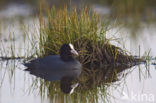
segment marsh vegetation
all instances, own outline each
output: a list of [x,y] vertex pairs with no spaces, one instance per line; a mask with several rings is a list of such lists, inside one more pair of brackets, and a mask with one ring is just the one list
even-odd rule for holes
[[[78,58],[81,63],[89,68],[95,67],[100,68],[107,65],[114,65],[127,64],[131,65],[132,64],[130,63],[135,64],[134,62],[139,62],[139,58],[137,59],[132,56],[128,55],[125,51],[118,47],[111,44],[109,39],[106,38],[106,33],[110,27],[110,21],[104,21],[100,20],[100,17],[95,12],[91,12],[87,7],[78,12],[77,12],[76,8],[72,8],[70,12],[69,10],[68,12],[67,7],[62,8],[64,9],[56,10],[54,6],[52,9],[46,11],[48,11],[47,15],[48,19],[48,20],[41,17],[40,20],[40,50],[36,50],[41,52],[41,56],[52,55],[58,54],[60,46],[65,43],[72,43],[79,52],[80,54]],[[140,60],[141,62],[141,57]]]
[[[154,83],[155,77],[155,65],[154,67],[155,60],[152,56],[155,56],[155,49],[147,49],[143,50],[144,45],[142,42],[136,43],[133,34],[141,34],[136,31],[145,29],[138,29],[142,26],[143,22],[149,24],[154,22],[155,18],[154,5],[155,0],[144,1],[146,0],[133,1],[127,0],[123,2],[120,0],[108,0],[104,2],[100,0],[96,0],[96,4],[93,0],[89,1],[87,8],[79,5],[79,4],[75,7],[71,7],[75,1],[71,2],[66,6],[58,6],[61,1],[53,1],[57,6],[52,6],[48,7],[46,3],[38,7],[37,13],[39,13],[37,17],[32,16],[24,18],[20,17],[15,19],[7,20],[4,17],[0,23],[0,35],[1,39],[0,44],[0,64],[2,69],[0,69],[0,88],[4,94],[5,91],[10,92],[5,88],[10,88],[16,96],[20,92],[21,97],[21,101],[29,99],[23,99],[23,95],[28,94],[27,96],[31,100],[28,102],[33,102],[34,99],[39,100],[36,102],[47,102],[53,103],[57,102],[86,103],[102,103],[100,102],[112,103],[116,100],[114,95],[114,91],[119,92],[119,100],[123,94],[120,92],[126,91],[128,87],[135,92],[142,91],[139,87],[137,91],[132,84],[137,84],[137,86],[141,84],[141,88],[145,79],[152,77],[152,80],[147,84],[152,86],[150,89],[153,88],[152,83]],[[72,43],[80,55],[76,58],[83,64],[83,68],[80,77],[72,81],[72,84],[79,83],[73,94],[69,95],[63,93],[60,88],[60,81],[49,81],[31,75],[23,70],[26,68],[21,64],[35,58],[40,58],[49,55],[59,54],[59,49],[63,43]],[[142,35],[141,42],[143,38],[147,46],[153,48],[153,43],[155,36],[150,34],[153,30],[153,35],[155,29],[151,29],[146,32],[146,36]],[[110,9],[109,13],[104,15],[99,13],[97,8],[104,7],[106,6]],[[120,30],[121,37],[120,40],[117,34],[117,38],[107,38],[112,36],[114,28]],[[5,99],[6,97],[11,100],[16,100],[10,96],[2,94],[0,102],[10,102]],[[124,35],[128,34],[128,39],[118,47],[115,42],[122,41]],[[151,46],[146,43],[145,39],[149,34],[151,38]],[[127,43],[129,41],[134,42],[134,48],[130,47]],[[131,75],[135,77],[131,82]],[[63,2],[60,4],[63,5],[67,3]],[[100,6],[94,6],[100,3]],[[126,33],[121,30],[122,27]],[[133,35],[133,39],[129,38]],[[124,44],[127,47],[123,48]],[[152,57],[149,57],[151,52]],[[156,93],[151,91],[154,95]],[[137,45],[143,45],[140,47]],[[130,52],[129,48],[132,48]],[[32,101],[30,97],[33,97]],[[4,2],[0,4],[6,3]],[[153,27],[155,27],[152,23]]]

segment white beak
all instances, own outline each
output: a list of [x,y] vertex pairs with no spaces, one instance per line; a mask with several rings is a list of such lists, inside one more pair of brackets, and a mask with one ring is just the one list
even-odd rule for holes
[[75,83],[77,84],[74,84],[71,86],[72,90],[71,89],[70,94],[72,94],[74,90],[79,84],[80,83]]
[[76,51],[71,43],[69,43],[69,45],[71,49],[71,53],[76,54],[74,55],[79,55],[77,51]]
[[73,49],[72,48],[71,53],[72,53],[76,55],[79,55],[77,51]]

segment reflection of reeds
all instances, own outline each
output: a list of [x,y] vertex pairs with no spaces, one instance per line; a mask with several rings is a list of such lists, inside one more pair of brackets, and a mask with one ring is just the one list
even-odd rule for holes
[[[119,66],[117,67],[107,66],[103,68],[89,70],[88,68],[83,68],[83,71],[81,75],[77,80],[73,81],[73,83],[78,82],[79,82],[79,86],[76,88],[75,92],[71,95],[67,95],[61,92],[60,88],[60,84],[59,82],[55,82],[45,81],[41,79],[35,79],[34,82],[32,90],[38,86],[37,84],[39,83],[40,84],[39,89],[40,87],[40,93],[42,98],[44,99],[47,97],[49,98],[51,102],[65,102],[77,103],[81,102],[82,103],[99,102],[101,101],[110,102],[110,99],[112,96],[109,90],[110,85],[111,86],[115,86],[112,88],[116,88],[121,85],[119,84],[122,82],[115,83],[115,85],[113,85],[113,83],[120,80],[124,80],[129,73],[135,69],[130,69],[124,72],[123,71],[128,68],[130,68],[133,66]],[[140,75],[143,75],[147,72],[144,73]],[[120,75],[120,79],[119,77]],[[142,73],[142,70],[141,71]]]

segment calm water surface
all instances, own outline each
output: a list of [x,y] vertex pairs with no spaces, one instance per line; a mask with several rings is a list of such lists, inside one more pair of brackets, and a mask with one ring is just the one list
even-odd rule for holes
[[[28,72],[22,71],[26,68],[22,64],[24,59],[16,60],[8,60],[10,61],[0,59],[0,67],[1,65],[0,74],[0,103],[35,103],[33,102],[40,103],[48,103],[52,102],[57,103],[63,102],[67,103],[72,102],[77,102],[73,100],[76,100],[81,103],[84,101],[82,97],[86,96],[86,100],[90,103],[92,101],[102,103],[106,99],[108,99],[107,102],[114,103],[156,103],[156,87],[155,89],[156,81],[156,65],[150,65],[156,61],[151,59],[147,65],[143,64],[139,65],[140,66],[135,66],[123,72],[120,76],[120,80],[110,85],[106,94],[104,94],[100,88],[92,91],[87,94],[79,94],[82,92],[75,90],[74,94],[69,95],[65,95],[61,93],[56,92],[50,100],[46,94],[44,98],[39,94],[41,94],[40,90],[41,82],[37,82],[33,87],[36,76],[30,75]],[[0,56],[11,56],[12,51],[9,49],[12,48],[15,52],[15,56],[21,56],[28,57],[33,54],[34,47],[38,48],[38,40],[36,39],[33,41],[37,44],[32,47],[30,40],[31,38],[30,34],[37,37],[39,33],[38,28],[39,27],[38,18],[34,17],[29,17],[31,10],[25,8],[25,6],[20,7],[16,6],[11,6],[5,11],[0,11],[0,49]],[[155,57],[156,51],[156,45],[155,47],[156,41],[156,24],[149,25],[145,24],[142,24],[142,29],[136,34],[138,34],[136,38],[133,38],[129,35],[130,31],[123,27],[117,27],[110,29],[107,33],[107,38],[120,38],[116,41],[111,40],[111,43],[116,45],[130,52],[130,54],[143,56],[149,54],[150,56]],[[9,14],[10,10],[18,11],[16,15],[23,15],[28,17],[21,20],[17,19],[13,19],[3,20],[6,15],[16,16],[13,14]],[[97,97],[97,101],[90,98],[88,94],[95,94]],[[108,13],[110,9],[104,8],[106,10],[101,13]],[[95,10],[99,11],[103,8],[97,8],[96,6]],[[76,94],[77,92],[79,97],[74,97],[74,95],[77,96]],[[14,35],[14,37],[11,37],[10,33]],[[107,96],[103,99],[103,95]],[[48,93],[46,90],[44,93]],[[25,33],[27,35],[25,38]],[[14,44],[14,46],[10,45]]]

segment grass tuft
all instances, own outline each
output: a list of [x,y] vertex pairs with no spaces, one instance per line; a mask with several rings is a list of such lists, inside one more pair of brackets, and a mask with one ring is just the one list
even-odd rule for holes
[[91,12],[88,8],[84,8],[78,12],[76,8],[72,8],[72,10],[68,11],[67,7],[64,7],[64,9],[56,10],[54,6],[53,8],[49,9],[47,15],[48,15],[48,19],[44,19],[41,13],[40,22],[40,44],[41,56],[59,54],[59,50],[61,45],[65,43],[72,43],[81,55],[78,58],[83,65],[89,67],[95,67],[99,66],[100,67],[104,65],[111,64],[111,65],[117,63],[123,63],[127,64],[129,62],[133,60],[133,57],[127,55],[124,51],[119,48],[115,46],[110,44],[108,39],[105,37],[106,33],[107,30],[110,23],[105,21],[100,20],[99,16],[94,12]]

